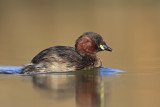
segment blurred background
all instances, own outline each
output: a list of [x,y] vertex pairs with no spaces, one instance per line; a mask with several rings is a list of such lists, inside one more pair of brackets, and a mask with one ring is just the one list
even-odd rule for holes
[[[44,49],[57,45],[74,46],[76,39],[85,32],[92,31],[101,34],[108,45],[113,48],[114,52],[100,52],[98,54],[102,60],[104,67],[122,70],[126,71],[125,74],[115,77],[104,78],[101,86],[103,90],[109,89],[104,95],[109,96],[104,101],[109,107],[152,107],[150,106],[159,107],[160,105],[159,101],[160,97],[159,91],[160,87],[159,83],[160,79],[159,75],[160,67],[160,14],[160,0],[13,0],[0,0],[0,65],[7,65],[20,66],[29,63],[34,56]],[[2,76],[0,81],[1,85],[1,101],[2,105],[16,106],[25,104],[29,106],[32,102],[35,106],[42,106],[48,104],[51,106],[59,100],[51,100],[45,99],[44,95],[40,95],[34,89],[30,83],[30,76],[25,81],[23,77],[17,77],[10,79],[10,77],[5,78]],[[75,107],[75,94],[72,98],[57,104],[62,104],[64,107],[67,103]],[[52,81],[54,84],[56,79],[57,80],[55,75]],[[39,99],[36,103],[33,99]],[[26,93],[26,89],[30,94]],[[25,101],[21,100],[23,97]],[[28,101],[31,103],[24,102]],[[24,91],[19,89],[24,89]],[[11,104],[8,103],[9,100]]]
[[138,67],[141,63],[141,67],[148,68],[148,64],[152,64],[156,66],[153,62],[160,53],[159,45],[160,35],[160,0],[82,0],[80,1],[70,0],[18,0],[14,1],[10,0],[1,0],[0,3],[0,59],[0,65],[23,65],[29,63],[34,56],[42,50],[52,46],[59,45],[74,46],[75,40],[83,33],[89,31],[93,31],[98,33],[102,35],[107,44],[114,49],[114,53],[107,52],[103,52],[99,53],[99,55],[103,61],[103,66],[105,67],[116,68],[125,70],[133,66]]

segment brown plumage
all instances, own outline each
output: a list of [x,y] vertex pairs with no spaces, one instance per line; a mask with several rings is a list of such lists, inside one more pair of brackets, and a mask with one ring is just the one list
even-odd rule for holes
[[101,62],[99,58],[96,54],[97,52],[105,50],[112,51],[112,49],[105,44],[107,43],[105,43],[100,35],[94,32],[86,32],[77,39],[75,46],[75,48],[66,46],[59,46],[51,47],[42,51],[32,59],[31,63],[27,65],[23,68],[21,73],[24,74],[37,73],[54,72],[58,72],[73,71],[83,69],[88,69],[101,66]]

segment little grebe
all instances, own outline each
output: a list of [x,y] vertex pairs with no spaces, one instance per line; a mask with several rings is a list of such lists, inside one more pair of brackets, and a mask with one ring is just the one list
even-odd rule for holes
[[94,32],[87,32],[82,35],[76,40],[75,48],[66,46],[59,46],[51,47],[42,51],[32,59],[31,63],[25,66],[22,70],[21,74],[41,73],[50,72],[58,72],[73,71],[83,69],[90,69],[95,67],[99,67],[101,66],[101,62],[100,58],[96,55],[97,52],[106,50],[108,51],[112,51],[112,49],[105,44],[107,43],[105,43],[100,35]]

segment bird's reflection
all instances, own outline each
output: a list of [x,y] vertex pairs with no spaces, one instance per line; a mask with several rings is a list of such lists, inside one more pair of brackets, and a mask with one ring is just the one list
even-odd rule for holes
[[[33,79],[33,83],[37,90],[38,89],[43,90],[43,91],[48,93],[48,96],[52,96],[53,99],[59,100],[71,98],[75,98],[77,107],[103,107],[105,106],[105,102],[108,95],[108,93],[107,92],[107,97],[104,91],[104,85],[103,84],[101,73],[99,68],[98,68],[91,71],[80,71],[69,73],[60,73],[46,74],[42,74],[32,75]],[[105,89],[106,90],[109,90],[109,86],[108,89]]]
[[100,107],[102,101],[100,101],[105,99],[101,99],[101,88],[104,88],[102,87],[101,87],[102,81],[101,81],[99,69],[95,69],[91,71],[83,71],[77,72],[76,77],[76,95],[77,107]]
[[56,74],[40,74],[32,75],[33,81],[32,79],[35,88],[40,90],[42,94],[43,93],[44,93],[50,97],[51,97],[57,100],[61,100],[66,98],[70,98],[70,97],[74,96],[75,86],[75,76],[72,74],[67,75],[65,74],[58,74],[54,73]]

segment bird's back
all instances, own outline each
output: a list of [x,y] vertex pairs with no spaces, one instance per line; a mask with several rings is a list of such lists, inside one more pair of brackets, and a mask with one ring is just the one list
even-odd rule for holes
[[63,46],[54,46],[56,47],[51,47],[42,51],[33,58],[30,64],[25,67],[22,72],[23,73],[28,73],[45,72],[57,72],[72,71],[77,69],[77,65],[79,65],[79,63],[82,59],[82,57],[77,53],[73,47]]

